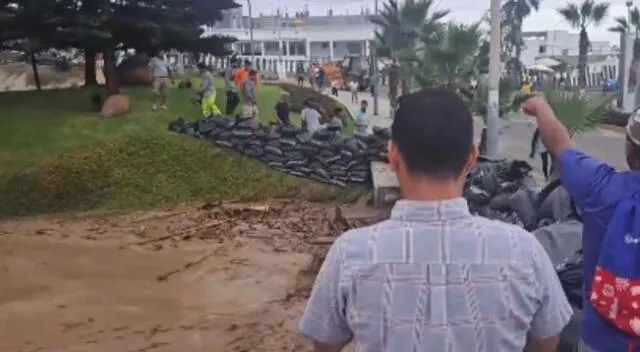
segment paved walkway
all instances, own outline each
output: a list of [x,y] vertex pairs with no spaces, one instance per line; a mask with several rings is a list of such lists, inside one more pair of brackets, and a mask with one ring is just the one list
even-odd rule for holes
[[[500,155],[504,157],[527,160],[538,170],[542,170],[539,158],[529,159],[530,143],[535,128],[535,124],[532,118],[520,114],[516,114],[504,122],[500,137],[499,148]],[[624,146],[625,138],[623,133],[604,128],[599,128],[591,132],[579,135],[573,138],[578,145],[588,154],[605,161],[617,169],[627,169],[624,153]],[[385,95],[381,94],[379,98],[379,116],[370,115],[370,126],[388,127],[391,123],[389,116],[389,101]],[[353,112],[357,110],[360,105],[351,103],[350,93],[346,91],[340,91],[337,99]],[[480,135],[482,128],[482,123],[481,119],[477,119],[474,127],[476,141],[479,142]],[[373,100],[369,92],[360,92],[359,97],[368,101],[370,111],[372,111]]]

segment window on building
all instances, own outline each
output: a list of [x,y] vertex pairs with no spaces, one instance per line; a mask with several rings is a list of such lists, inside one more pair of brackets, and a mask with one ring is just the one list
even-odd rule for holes
[[562,55],[566,56],[569,55],[569,50],[567,49],[562,49]]
[[546,45],[540,45],[539,48],[539,54],[545,54],[546,52]]

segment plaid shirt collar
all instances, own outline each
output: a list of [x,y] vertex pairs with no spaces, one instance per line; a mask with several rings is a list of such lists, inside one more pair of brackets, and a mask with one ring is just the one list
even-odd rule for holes
[[458,219],[471,217],[468,207],[467,201],[463,198],[457,198],[448,200],[436,201],[422,201],[400,200],[396,202],[391,212],[391,220],[405,221],[426,222]]

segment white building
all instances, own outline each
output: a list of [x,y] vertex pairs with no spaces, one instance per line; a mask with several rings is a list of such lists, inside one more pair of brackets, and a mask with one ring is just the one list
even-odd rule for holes
[[363,10],[361,14],[355,15],[335,15],[330,11],[324,16],[309,16],[307,12],[292,14],[283,13],[273,16],[259,16],[252,19],[242,15],[242,8],[225,11],[223,20],[206,30],[204,35],[213,35],[232,36],[239,40],[233,44],[233,49],[243,59],[249,59],[251,55],[251,44],[250,21],[253,25],[253,51],[255,63],[258,68],[265,70],[274,70],[278,62],[282,62],[288,72],[294,71],[296,63],[340,61],[347,55],[356,55],[369,56],[369,43],[374,37],[374,26],[367,20],[368,12]]
[[[524,48],[520,59],[525,66],[535,65],[535,60],[540,57],[559,56],[577,56],[579,52],[579,34],[570,32],[563,30],[551,30],[553,31],[527,32],[523,33]],[[590,46],[588,55],[600,55],[612,53],[612,47],[610,43],[605,41],[592,41]]]

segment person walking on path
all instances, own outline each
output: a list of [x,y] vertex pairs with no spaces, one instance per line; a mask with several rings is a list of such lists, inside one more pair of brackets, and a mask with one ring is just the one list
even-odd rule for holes
[[166,58],[165,52],[161,50],[153,57],[149,60],[148,66],[151,70],[152,74],[152,88],[154,96],[153,101],[152,110],[156,110],[158,106],[163,110],[167,110],[167,104],[168,92],[171,81],[171,72],[168,61]]
[[550,160],[549,154],[540,137],[539,133],[539,129],[536,129],[533,135],[531,143],[531,151],[529,157],[533,159],[536,154],[539,154],[541,159],[542,169],[543,175],[546,181],[549,181],[550,173],[551,169]]
[[464,101],[453,92],[440,89],[427,89],[406,95],[398,108],[392,127],[388,153],[390,166],[396,173],[404,198],[394,205],[390,219],[368,227],[349,230],[335,240],[323,262],[299,325],[300,332],[314,343],[315,351],[341,351],[348,342],[354,342],[359,352],[447,351],[451,352],[556,351],[559,335],[573,313],[548,255],[535,237],[518,226],[471,215],[462,194],[466,176],[475,164],[478,153],[473,140],[473,119]]
[[257,98],[257,86],[256,88],[257,72],[254,70],[250,70],[248,75],[248,79],[244,80],[241,85],[242,97],[242,118],[250,118],[259,119],[259,112]]
[[369,122],[369,118],[367,113],[368,105],[368,101],[363,99],[360,103],[360,109],[354,114],[355,132],[356,135],[365,136],[368,132]]
[[240,98],[237,91],[237,88],[233,81],[234,77],[234,73],[233,68],[229,68],[224,70],[222,74],[224,79],[226,95],[225,114],[229,116],[233,115],[240,101]]
[[638,248],[640,229],[640,164],[640,116],[637,109],[629,118],[626,129],[626,158],[630,171],[618,172],[607,164],[585,154],[574,145],[564,125],[558,120],[549,104],[541,97],[536,96],[526,100],[522,106],[525,113],[535,117],[542,140],[559,170],[559,178],[581,213],[583,222],[584,286],[585,299],[582,326],[584,350],[603,352],[640,351],[640,315],[639,304],[635,297],[640,290],[639,271],[640,253]]
[[199,94],[201,98],[201,105],[204,118],[205,117],[222,114],[216,104],[216,85],[215,80],[212,73],[208,67],[203,63],[198,63],[198,69],[200,70],[202,77],[202,82],[199,90]]

